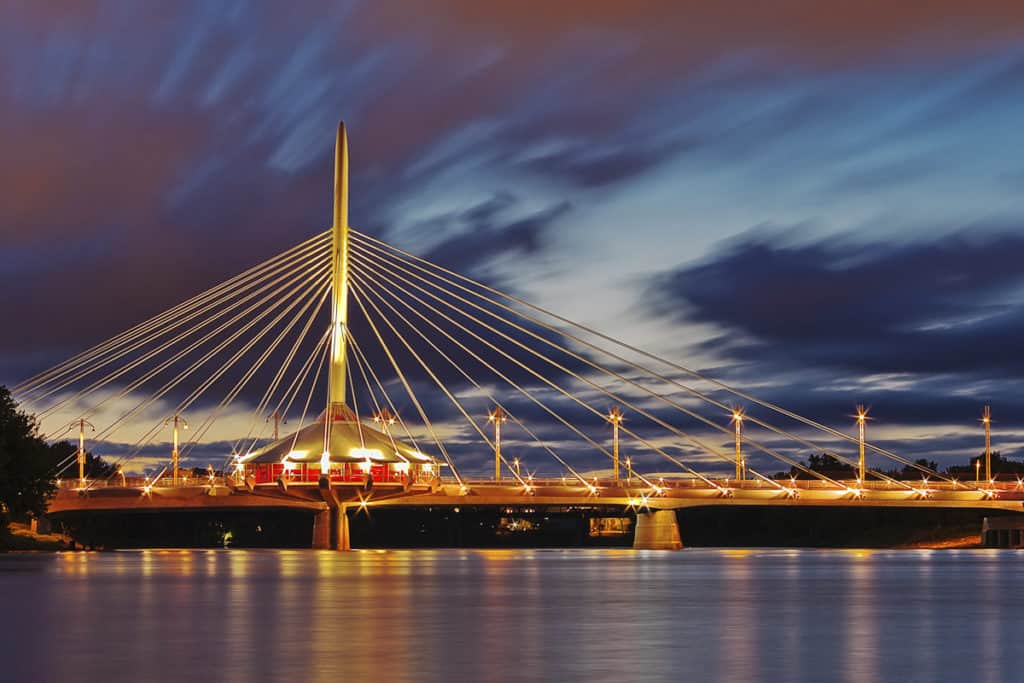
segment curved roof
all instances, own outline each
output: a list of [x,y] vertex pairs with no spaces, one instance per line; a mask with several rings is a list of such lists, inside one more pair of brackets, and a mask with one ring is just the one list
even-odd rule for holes
[[[347,407],[339,406],[335,409],[331,426],[329,450],[331,463],[373,462],[386,463],[410,462],[414,463],[435,461],[433,457],[422,453],[412,446],[386,433],[359,420]],[[320,463],[324,449],[325,418],[322,414],[315,422],[295,432],[263,446],[241,457],[242,463],[280,463],[286,461],[305,463]]]

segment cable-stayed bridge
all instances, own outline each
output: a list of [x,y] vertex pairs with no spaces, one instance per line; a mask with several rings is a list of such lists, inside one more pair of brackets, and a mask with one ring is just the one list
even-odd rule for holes
[[[996,481],[986,460],[984,475],[958,480],[866,440],[867,410],[857,409],[856,436],[837,430],[354,229],[348,221],[348,148],[343,124],[336,140],[333,226],[266,261],[17,385],[14,396],[37,412],[51,440],[77,428],[80,449],[60,465],[61,490],[51,507],[52,516],[207,510],[293,510],[311,516],[313,546],[348,548],[348,513],[376,507],[494,505],[618,507],[636,512],[638,547],[679,547],[674,508],[711,505],[932,507],[1022,510],[1024,483]],[[85,470],[87,435],[91,442],[127,444],[111,477],[90,479]],[[131,469],[171,433],[170,452],[156,471],[137,477]],[[186,467],[211,441],[225,446],[215,467]],[[804,465],[807,454],[827,456],[835,471]]]

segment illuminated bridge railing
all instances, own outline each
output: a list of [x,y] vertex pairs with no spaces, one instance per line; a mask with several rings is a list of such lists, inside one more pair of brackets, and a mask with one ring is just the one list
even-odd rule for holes
[[[738,480],[725,478],[709,478],[711,483],[697,478],[658,478],[647,478],[647,481],[666,491],[707,490],[724,488],[734,491],[765,491],[783,488],[801,491],[836,491],[837,485],[827,481],[789,478],[768,481],[761,479]],[[196,475],[180,476],[176,485],[170,476],[165,475],[154,481],[149,477],[128,476],[105,479],[87,479],[84,483],[76,479],[61,479],[56,482],[59,489],[68,490],[120,488],[151,489],[192,488],[213,486],[239,488],[245,485],[235,477]],[[1024,481],[1015,478],[997,480],[988,483],[971,480],[953,482],[916,479],[892,481],[871,480],[859,483],[854,480],[836,479],[838,485],[867,492],[874,491],[927,490],[931,492],[981,490],[995,492],[1015,492],[1024,494]],[[572,477],[531,477],[524,480],[533,488],[586,488],[591,485],[601,489],[628,489],[641,490],[651,488],[640,478],[623,477],[617,482],[611,479],[588,478],[586,484]],[[373,476],[375,483],[409,484],[418,486],[456,483],[449,477],[414,475],[409,479],[390,473],[388,477]],[[469,487],[515,487],[522,486],[515,479],[508,477],[498,481],[491,479],[468,479],[463,482]],[[338,473],[330,478],[333,484],[364,484],[366,475],[361,472],[348,477]],[[289,484],[317,485],[316,477],[303,477],[301,473],[289,472],[285,475]],[[276,479],[264,479],[251,482],[259,485],[276,485]]]
[[135,488],[142,489],[148,486],[153,489],[172,488],[187,488],[217,486],[232,486],[233,482],[228,478],[220,476],[210,477],[209,475],[197,476],[180,476],[178,484],[174,484],[171,477],[166,476],[154,481],[149,477],[127,476],[123,478],[116,476],[110,479],[87,479],[83,482],[77,479],[60,479],[56,482],[58,489],[65,490],[98,489],[107,488]]

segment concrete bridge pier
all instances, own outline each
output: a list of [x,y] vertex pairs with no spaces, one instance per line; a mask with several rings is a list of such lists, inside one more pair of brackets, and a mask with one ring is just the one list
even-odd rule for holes
[[998,548],[1011,548],[1015,549],[1024,548],[1024,515],[1015,515],[993,517],[986,517],[983,521],[981,539],[983,547]]
[[312,537],[312,549],[350,550],[349,520],[344,506],[339,505],[315,514],[313,522]]
[[350,550],[349,522],[345,505],[341,504],[327,477],[320,477],[319,488],[322,499],[327,503],[328,509],[316,514],[313,522],[312,545],[314,549]]
[[633,549],[664,550],[678,550],[683,548],[675,510],[655,510],[648,512],[637,512]]
[[340,505],[337,510],[331,510],[332,514],[332,533],[333,549],[337,550],[346,551],[351,550],[349,528],[349,522],[346,507]]
[[332,510],[328,509],[316,513],[313,520],[312,541],[312,549],[330,549],[331,529],[331,522]]

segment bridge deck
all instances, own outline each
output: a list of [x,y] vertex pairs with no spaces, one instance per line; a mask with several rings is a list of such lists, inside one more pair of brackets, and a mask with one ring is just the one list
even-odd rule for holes
[[880,489],[844,490],[819,488],[789,488],[782,490],[766,487],[732,487],[720,489],[684,486],[665,486],[656,494],[649,489],[609,486],[602,486],[595,495],[582,486],[536,485],[529,494],[521,487],[491,482],[470,482],[465,493],[456,485],[446,485],[429,490],[394,494],[370,495],[359,505],[378,506],[458,505],[607,505],[639,509],[668,509],[709,506],[786,506],[801,507],[824,506],[947,508],[973,508],[1024,511],[1024,491],[1017,489],[992,493],[976,490],[930,489],[926,490]]
[[[671,509],[708,506],[740,506],[962,508],[1024,511],[1024,488],[1006,484],[983,489],[950,486],[906,489],[891,485],[840,489],[817,486],[815,482],[796,482],[780,488],[761,482],[736,482],[722,487],[699,486],[676,482],[659,486],[657,490],[608,481],[592,488],[555,482],[532,482],[529,490],[512,482],[471,481],[464,488],[452,483],[408,486],[380,483],[367,492],[359,485],[333,485],[334,494],[344,506],[455,506],[459,505],[534,506],[615,506],[638,510]],[[164,511],[198,509],[303,509],[314,513],[326,509],[323,494],[316,484],[291,483],[285,492],[276,485],[258,485],[251,491],[241,487],[213,486],[189,486],[150,488],[112,486],[87,490],[61,490],[50,504],[50,514],[78,511]]]

